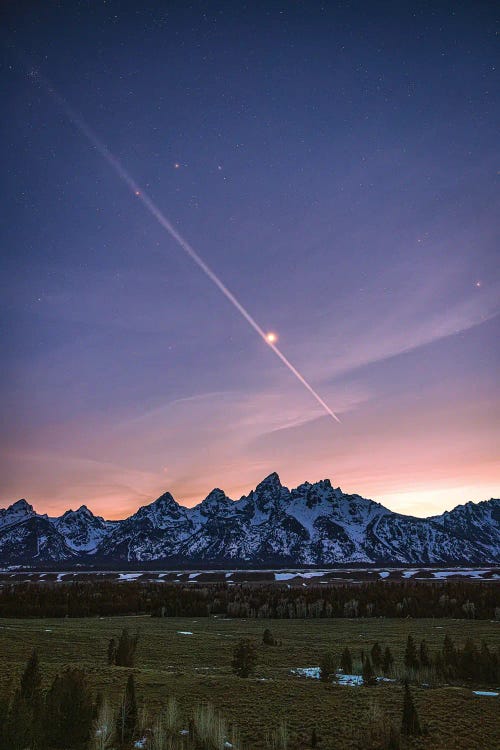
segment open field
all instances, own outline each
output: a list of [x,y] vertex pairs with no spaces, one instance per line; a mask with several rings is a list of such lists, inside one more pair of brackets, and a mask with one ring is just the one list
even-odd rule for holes
[[[419,641],[425,637],[432,652],[441,646],[446,632],[459,644],[469,636],[478,643],[484,638],[491,647],[499,644],[500,623],[487,621],[410,619],[302,620],[234,620],[219,618],[183,618],[118,617],[108,618],[23,620],[0,619],[0,690],[5,692],[18,676],[33,648],[38,649],[47,683],[66,664],[84,667],[95,690],[107,690],[116,700],[123,690],[130,669],[107,666],[106,651],[109,638],[118,636],[123,627],[140,628],[140,641],[134,672],[140,697],[153,707],[165,702],[169,695],[175,695],[184,709],[200,700],[209,700],[239,727],[247,748],[264,749],[266,733],[282,718],[287,720],[294,735],[309,736],[314,725],[322,739],[320,749],[352,748],[358,727],[362,725],[373,701],[378,702],[382,710],[399,723],[402,703],[402,687],[394,683],[380,684],[374,687],[352,687],[329,685],[292,675],[291,670],[298,667],[318,666],[321,653],[331,649],[337,656],[346,644],[356,658],[362,649],[369,650],[375,641],[390,647],[396,660],[396,668],[401,668],[407,634],[412,634]],[[421,720],[428,726],[428,736],[410,743],[410,747],[440,750],[481,748],[492,750],[500,746],[499,698],[474,696],[471,685],[428,688],[415,685],[413,690]],[[264,627],[269,627],[282,645],[274,647],[259,646],[259,664],[254,677],[244,680],[232,675],[230,665],[233,647],[239,637],[252,637],[260,644]]]

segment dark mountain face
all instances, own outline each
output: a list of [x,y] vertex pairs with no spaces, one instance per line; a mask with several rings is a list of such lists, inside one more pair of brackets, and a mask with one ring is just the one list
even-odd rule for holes
[[421,519],[392,512],[380,504],[356,495],[345,494],[326,480],[311,484],[307,482],[292,490],[283,486],[274,472],[259,484],[254,491],[235,502],[216,487],[197,507],[189,508],[179,505],[168,492],[123,521],[108,521],[96,516],[85,506],[52,519],[37,514],[24,499],[0,511],[0,563],[5,565],[67,562],[98,565],[149,562],[191,566],[198,565],[274,567],[281,565],[304,567],[356,563],[403,564],[498,564],[500,560],[500,500],[466,504],[437,516]]

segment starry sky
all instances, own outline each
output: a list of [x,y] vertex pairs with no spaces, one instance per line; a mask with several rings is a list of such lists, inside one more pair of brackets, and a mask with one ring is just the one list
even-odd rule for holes
[[[185,505],[194,505],[216,485],[236,499],[274,470],[288,486],[329,477],[335,486],[381,501],[393,510],[423,516],[498,494],[498,297],[498,79],[493,2],[314,2],[132,2],[3,2],[2,7],[0,158],[3,166],[1,206],[1,506],[25,496],[40,511],[54,515],[83,503],[108,518],[121,518],[168,489]],[[96,134],[265,331],[275,331],[282,351],[342,421],[336,424],[128,188],[46,88],[44,78]]]

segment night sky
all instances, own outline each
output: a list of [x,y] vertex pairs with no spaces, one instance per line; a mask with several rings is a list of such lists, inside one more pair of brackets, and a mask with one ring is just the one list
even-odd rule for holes
[[[1,205],[1,439],[0,506],[25,496],[38,511],[54,514],[83,503],[108,518],[123,517],[168,489],[185,505],[197,503],[216,485],[236,499],[274,470],[288,486],[329,477],[345,491],[358,492],[403,512],[424,516],[469,500],[484,500],[498,492],[498,348],[494,348],[498,325],[498,55],[493,2],[146,2],[95,2],[3,2],[1,61],[2,116],[0,142],[3,171]],[[262,327],[277,334],[279,348],[342,421],[336,424],[134,195],[46,89],[42,75],[87,124]]]

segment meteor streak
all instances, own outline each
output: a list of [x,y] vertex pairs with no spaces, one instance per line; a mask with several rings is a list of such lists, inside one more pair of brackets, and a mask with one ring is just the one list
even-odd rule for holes
[[43,83],[45,88],[63,110],[68,118],[102,156],[135,196],[181,248],[214,284],[288,369],[309,392],[329,416],[340,423],[340,419],[303,376],[276,346],[277,336],[272,333],[266,333],[218,276],[180,233],[142,188],[126,170],[120,162],[81,117],[38,71],[34,77]]

